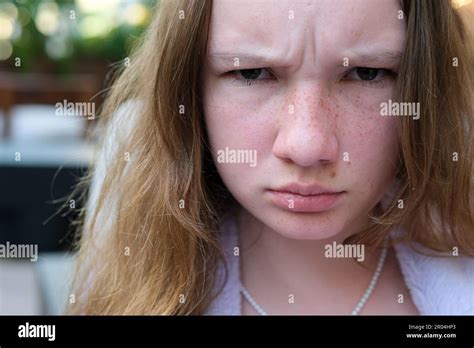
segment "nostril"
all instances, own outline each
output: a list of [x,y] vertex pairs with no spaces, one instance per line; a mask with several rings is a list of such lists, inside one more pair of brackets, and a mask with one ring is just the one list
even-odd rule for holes
[[294,162],[289,158],[287,157],[283,157],[277,156],[280,160],[284,162],[290,164]]
[[318,160],[317,163],[321,166],[325,166],[332,163],[330,160],[322,159]]

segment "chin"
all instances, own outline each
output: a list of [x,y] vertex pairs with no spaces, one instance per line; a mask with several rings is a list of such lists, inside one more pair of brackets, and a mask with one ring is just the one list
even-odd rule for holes
[[343,231],[344,227],[344,218],[338,214],[337,209],[327,211],[320,213],[300,213],[288,212],[272,209],[263,218],[262,222],[268,227],[287,239],[304,240],[322,240],[334,237]]

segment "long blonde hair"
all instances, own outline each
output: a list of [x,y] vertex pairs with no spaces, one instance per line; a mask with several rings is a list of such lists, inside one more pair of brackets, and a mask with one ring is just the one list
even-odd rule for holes
[[[126,122],[111,132],[105,132],[101,144],[102,156],[98,158],[98,166],[107,164],[105,178],[93,167],[78,189],[83,190],[95,178],[91,188],[99,194],[90,195],[80,217],[78,229],[81,233],[78,255],[77,274],[73,289],[75,300],[69,308],[69,313],[104,314],[201,314],[216,294],[210,291],[215,287],[215,273],[223,255],[218,239],[218,230],[221,217],[232,203],[232,199],[216,172],[207,144],[202,107],[202,68],[205,62],[212,0],[162,0],[142,42],[111,88],[99,120],[105,126],[120,115]],[[436,250],[449,250],[454,245],[467,255],[474,255],[472,184],[472,83],[463,25],[448,1],[405,0],[401,3],[407,23],[406,50],[402,60],[395,96],[404,101],[419,101],[423,107],[420,121],[400,120],[400,140],[402,147],[398,178],[401,184],[391,204],[382,215],[373,217],[372,222],[365,231],[350,238],[354,241],[374,246],[395,225],[405,226],[406,237]],[[118,141],[109,137],[116,131],[127,134]],[[397,202],[401,199],[405,203],[404,209],[398,209]],[[122,112],[117,111],[132,101],[132,105]],[[453,57],[458,58],[459,66],[453,67]],[[454,151],[459,161],[452,161]]]

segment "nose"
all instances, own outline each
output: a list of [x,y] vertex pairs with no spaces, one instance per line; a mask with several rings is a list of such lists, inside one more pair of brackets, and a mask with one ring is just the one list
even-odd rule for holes
[[272,151],[275,156],[287,162],[291,162],[302,167],[308,167],[331,163],[334,163],[337,159],[339,148],[338,140],[336,132],[336,122],[337,116],[334,108],[330,107],[331,99],[328,93],[324,92],[323,88],[312,83],[311,84],[294,88],[285,108],[287,112],[281,112],[280,116],[278,132],[273,145]]

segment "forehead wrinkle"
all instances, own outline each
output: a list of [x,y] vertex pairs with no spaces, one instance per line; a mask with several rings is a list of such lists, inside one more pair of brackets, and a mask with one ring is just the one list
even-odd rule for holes
[[[380,28],[381,18],[377,19],[375,26],[380,29],[374,30],[372,20],[367,23],[368,13],[351,15],[352,21],[334,22],[335,18],[328,18],[326,12],[319,11],[319,6],[313,6],[308,2],[301,2],[309,7],[290,6],[281,10],[286,16],[288,8],[295,9],[297,18],[275,28],[274,17],[267,14],[275,12],[275,7],[271,7],[263,14],[259,11],[248,11],[249,15],[246,20],[238,16],[238,10],[218,20],[218,25],[213,26],[212,44],[208,53],[210,59],[223,64],[233,64],[235,58],[239,58],[242,64],[255,65],[252,67],[287,66],[291,65],[294,72],[310,61],[313,72],[323,72],[331,62],[344,56],[361,61],[375,60],[379,63],[390,63],[399,61],[397,53],[391,54],[390,51],[396,52],[402,49],[404,35],[397,35],[398,29],[402,32],[403,24],[398,28],[396,22],[391,21],[384,26]],[[362,46],[378,45],[390,42],[381,49],[364,50]],[[314,11],[314,17],[301,16],[303,9],[310,11],[310,6]],[[262,3],[257,1],[253,4],[243,3],[250,8],[256,9],[255,4]],[[339,28],[335,33],[330,30],[335,24]],[[220,16],[225,7],[220,7]],[[258,20],[264,16],[266,21]],[[337,45],[332,41],[337,40]],[[315,71],[315,65],[319,66]]]
[[255,43],[255,41],[247,38],[247,34],[243,34],[233,40],[226,40],[222,37],[215,37],[210,40],[208,52],[208,59],[213,63],[226,65],[233,64],[235,58],[239,58],[240,63],[251,65],[280,66],[281,67],[289,65],[293,54],[292,53],[295,47],[292,39],[288,36],[279,37],[279,41],[265,40],[259,43]]
[[[239,57],[251,60],[250,56],[254,55],[266,57],[271,56],[268,60],[273,61],[277,59],[286,61],[292,54],[295,39],[292,32],[302,30],[299,26],[295,26],[296,20],[288,20],[289,10],[294,9],[293,3],[281,0],[273,1],[252,0],[248,1],[236,0],[221,1],[214,1],[213,20],[211,18],[209,55],[230,55],[236,57],[233,53],[240,52]],[[236,9],[228,8],[228,4],[239,5]],[[245,16],[239,15],[243,11]],[[219,16],[218,21],[214,16]],[[261,6],[265,4],[269,6]]]

